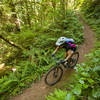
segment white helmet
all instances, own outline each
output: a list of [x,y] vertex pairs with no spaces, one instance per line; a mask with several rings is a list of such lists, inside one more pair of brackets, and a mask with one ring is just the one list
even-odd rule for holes
[[65,42],[67,38],[65,37],[61,37],[57,40],[56,45],[58,46],[62,45],[64,42],[65,44]]

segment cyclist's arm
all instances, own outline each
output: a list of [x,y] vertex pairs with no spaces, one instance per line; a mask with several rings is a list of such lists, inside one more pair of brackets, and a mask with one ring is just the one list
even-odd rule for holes
[[54,54],[57,52],[60,47],[61,46],[58,46],[53,53]]

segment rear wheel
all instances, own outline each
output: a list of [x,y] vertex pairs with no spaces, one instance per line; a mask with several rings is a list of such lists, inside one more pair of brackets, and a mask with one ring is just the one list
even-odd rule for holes
[[45,83],[48,85],[53,86],[54,85],[61,80],[63,73],[63,69],[60,67],[54,67],[50,69],[46,75],[45,79]]
[[77,64],[79,56],[79,52],[74,52],[71,56],[69,60],[68,59],[68,63],[70,67],[71,68],[75,68],[73,67]]

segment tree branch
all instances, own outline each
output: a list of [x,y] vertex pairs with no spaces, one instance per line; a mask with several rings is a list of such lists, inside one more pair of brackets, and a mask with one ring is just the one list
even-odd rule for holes
[[0,38],[12,46],[18,49],[23,49],[21,47],[15,44],[11,41],[1,35],[0,34]]

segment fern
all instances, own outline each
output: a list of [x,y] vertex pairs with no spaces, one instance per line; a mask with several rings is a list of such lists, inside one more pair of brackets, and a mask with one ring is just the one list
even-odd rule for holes
[[47,98],[46,96],[46,100],[65,100],[67,93],[66,91],[63,91],[59,89],[57,90],[56,88],[53,94],[51,93]]
[[2,93],[6,92],[11,89],[16,88],[17,83],[18,85],[18,80],[9,80],[5,82],[2,84],[2,87],[0,87],[0,93]]

